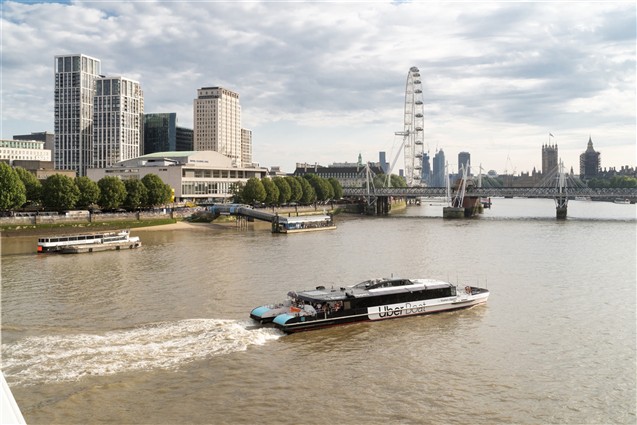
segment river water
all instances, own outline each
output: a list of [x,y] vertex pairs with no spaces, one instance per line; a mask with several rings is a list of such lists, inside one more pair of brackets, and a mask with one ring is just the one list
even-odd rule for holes
[[[441,206],[424,202],[388,217],[337,216],[337,230],[293,235],[272,235],[267,224],[241,229],[232,226],[194,225],[187,229],[134,231],[145,244],[140,250],[71,256],[34,254],[36,237],[6,237],[2,239],[2,368],[28,424],[114,423],[123,424],[255,424],[295,423],[384,424],[636,423],[636,206],[571,200],[568,220],[556,221],[552,200],[494,199],[493,208],[476,219],[453,221],[441,219]],[[247,316],[256,305],[284,299],[289,290],[308,289],[318,285],[341,286],[391,274],[404,277],[433,277],[464,284],[487,286],[492,293],[487,304],[466,310],[380,322],[356,324],[286,336],[273,329],[256,327]]]

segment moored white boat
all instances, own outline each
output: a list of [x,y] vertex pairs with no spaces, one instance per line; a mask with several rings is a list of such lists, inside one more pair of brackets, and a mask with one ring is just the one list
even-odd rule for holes
[[288,293],[289,299],[284,303],[273,306],[261,306],[252,310],[250,317],[261,323],[273,322],[274,326],[288,333],[308,330],[356,322],[381,320],[433,313],[470,307],[487,301],[489,293],[488,289],[469,286],[459,288],[451,283],[433,279],[416,279],[384,278],[368,280],[352,286],[329,290],[320,285],[313,290]]
[[142,245],[139,237],[131,237],[129,230],[116,231],[97,233],[44,237],[38,239],[38,252],[79,253],[126,249],[138,248]]

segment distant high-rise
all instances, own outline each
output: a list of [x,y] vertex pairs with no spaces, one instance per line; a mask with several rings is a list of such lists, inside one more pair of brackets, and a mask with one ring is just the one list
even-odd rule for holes
[[557,144],[553,145],[542,145],[542,172],[545,176],[551,173],[557,169],[558,163],[558,148]]
[[460,152],[458,155],[458,174],[462,176],[462,167],[464,166],[467,171],[467,175],[470,175],[470,153],[468,152]]
[[432,187],[446,187],[446,177],[445,175],[446,171],[445,156],[442,148],[435,153],[433,160],[433,170]]
[[600,170],[601,164],[600,152],[596,152],[593,147],[592,139],[589,135],[589,139],[586,151],[580,155],[580,178],[588,179],[589,178],[593,178],[597,176]]
[[234,165],[242,167],[241,134],[241,112],[238,93],[219,87],[204,87],[197,90],[198,95],[193,104],[194,120],[194,147],[196,151],[208,150],[218,152],[232,159]]
[[388,174],[390,165],[387,163],[386,158],[386,152],[384,151],[380,151],[379,154],[379,162],[380,166],[383,171],[384,174]]
[[112,166],[116,163],[141,156],[143,137],[143,122],[144,102],[143,93],[139,82],[119,76],[115,77],[101,77],[95,80],[96,90],[94,98],[93,141],[93,155],[92,168],[104,168]]
[[55,56],[54,61],[54,162],[56,169],[67,170],[73,170],[82,177],[86,174],[86,168],[92,166],[93,142],[93,100],[95,92],[95,81],[100,75],[101,64],[100,60],[81,54]]
[[431,166],[430,161],[430,157],[428,153],[423,153],[422,164],[422,171],[421,182],[427,186],[431,186],[432,184]]
[[247,129],[241,129],[241,163],[243,167],[245,167],[252,163],[252,131]]

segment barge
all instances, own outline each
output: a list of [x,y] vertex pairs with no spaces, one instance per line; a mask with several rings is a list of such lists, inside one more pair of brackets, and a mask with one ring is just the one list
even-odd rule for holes
[[262,324],[269,323],[286,333],[291,333],[363,321],[375,321],[454,310],[470,307],[487,302],[489,294],[488,289],[471,286],[458,287],[448,282],[432,279],[381,278],[369,280],[347,287],[327,289],[323,286],[318,286],[314,289],[297,292],[289,292],[287,301],[277,304],[260,306],[251,311],[250,317]]

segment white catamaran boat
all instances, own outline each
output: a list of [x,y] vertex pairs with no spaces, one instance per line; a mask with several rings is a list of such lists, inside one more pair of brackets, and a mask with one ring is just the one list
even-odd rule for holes
[[313,290],[288,293],[289,299],[279,304],[259,306],[251,311],[250,317],[260,323],[270,323],[287,333],[302,331],[361,321],[373,321],[433,313],[470,307],[487,301],[489,294],[487,289],[470,286],[460,288],[450,283],[433,279],[417,279],[384,278],[368,280],[352,286],[336,289],[327,289],[322,285]]
[[129,230],[121,230],[121,231],[97,233],[44,237],[38,239],[38,247],[37,249],[39,253],[55,252],[64,253],[75,253],[94,252],[111,250],[130,249],[141,247],[141,242],[139,237],[131,237]]

